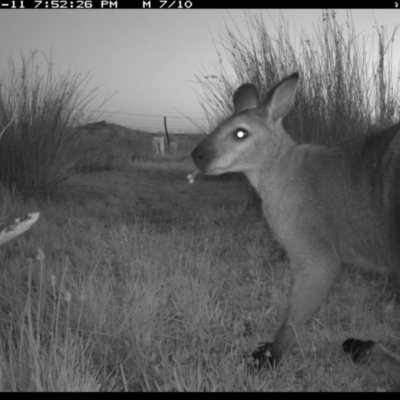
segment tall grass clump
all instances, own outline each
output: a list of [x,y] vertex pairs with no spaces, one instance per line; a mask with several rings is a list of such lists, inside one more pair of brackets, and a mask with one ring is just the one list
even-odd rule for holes
[[245,16],[249,31],[245,33],[238,30],[236,34],[226,26],[226,33],[221,35],[220,44],[225,50],[230,68],[226,67],[221,57],[214,73],[205,73],[197,79],[203,86],[202,106],[212,127],[232,112],[232,94],[241,83],[252,82],[263,95],[281,79],[295,71],[299,71],[301,77],[293,110],[285,121],[290,133],[297,142],[308,142],[324,144],[334,144],[365,133],[372,126],[384,127],[398,121],[400,117],[399,101],[400,97],[400,69],[393,73],[392,53],[394,39],[398,26],[394,28],[393,33],[389,36],[384,28],[378,29],[378,56],[374,61],[372,52],[367,50],[368,38],[356,34],[351,14],[347,14],[346,25],[346,34],[336,18],[336,12],[332,11],[322,11],[322,21],[318,21],[311,35],[302,30],[298,36],[300,41],[297,45],[293,42],[289,33],[289,24],[282,18],[275,34],[271,34],[261,14],[246,13]]
[[[0,361],[0,391],[100,391],[100,372],[93,370],[92,361],[93,342],[84,334],[79,335],[83,323],[81,319],[75,320],[75,300],[66,287],[70,283],[65,280],[65,269],[58,274],[45,272],[45,255],[39,248],[35,260],[30,257],[28,265],[18,265],[22,258],[13,260],[14,271],[6,270],[1,272],[0,283],[3,289],[1,294]],[[78,310],[82,315],[82,304]]]
[[52,57],[46,60],[47,65],[43,67],[36,62],[38,52],[31,52],[27,57],[22,54],[20,67],[10,58],[8,65],[8,72],[0,80],[0,133],[0,182],[4,187],[25,198],[40,194],[47,194],[76,172],[80,164],[88,157],[88,149],[81,140],[77,126],[88,120],[83,111],[94,98],[95,89],[85,93],[90,76],[68,71],[65,75],[55,75]]

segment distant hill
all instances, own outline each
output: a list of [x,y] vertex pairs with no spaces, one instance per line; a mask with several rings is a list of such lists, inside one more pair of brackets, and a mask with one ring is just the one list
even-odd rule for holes
[[169,155],[167,142],[165,134],[159,133],[151,133],[132,129],[113,123],[108,123],[105,121],[101,121],[84,125],[78,128],[82,136],[82,140],[81,145],[88,149],[88,153],[87,162],[84,168],[91,169],[119,169],[124,167],[129,162],[141,160],[145,161],[160,157],[154,154],[152,144],[153,137],[164,137],[165,151],[165,158],[172,157],[177,160],[182,160],[190,157],[190,153],[193,149],[204,137],[204,135],[182,134],[169,134],[171,142],[177,143],[177,152]]

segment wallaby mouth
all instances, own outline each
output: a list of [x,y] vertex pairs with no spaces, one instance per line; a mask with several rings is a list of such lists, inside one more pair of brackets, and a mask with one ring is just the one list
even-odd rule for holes
[[203,151],[203,143],[205,142],[203,142],[199,145],[192,151],[191,156],[192,160],[196,167],[196,170],[192,173],[187,176],[189,183],[193,183],[196,176],[200,174],[205,172],[204,168],[208,161],[207,156],[207,152]]
[[[205,175],[219,175],[229,171],[224,168],[215,165],[216,153],[214,149],[210,148],[210,142],[208,137],[207,139],[194,149],[191,154],[192,159],[197,169],[196,175],[193,175],[193,179],[199,172]],[[188,177],[189,181],[192,179]]]

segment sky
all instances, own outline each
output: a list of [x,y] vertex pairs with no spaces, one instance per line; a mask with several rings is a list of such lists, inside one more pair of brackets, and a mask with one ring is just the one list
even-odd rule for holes
[[[52,48],[55,70],[65,74],[68,70],[92,76],[87,89],[97,88],[97,95],[92,108],[97,108],[105,98],[111,97],[101,108],[106,111],[101,119],[112,120],[131,127],[146,127],[151,130],[160,130],[163,122],[162,116],[168,116],[168,123],[185,130],[196,129],[187,118],[205,118],[204,113],[199,103],[199,96],[203,90],[195,78],[205,72],[213,73],[218,62],[218,50],[223,55],[223,48],[216,46],[220,34],[226,33],[226,26],[235,31],[235,24],[242,33],[247,31],[244,11],[239,9],[146,10],[138,9],[108,10],[37,10],[0,10],[0,72],[3,76],[9,57],[18,62],[21,53],[27,55],[30,50],[38,50],[39,60],[44,63],[43,54],[49,55]],[[374,17],[379,25],[386,25],[389,35],[400,21],[398,10],[358,9],[352,11],[356,32],[369,37],[378,48]],[[302,28],[309,33],[322,17],[322,9],[280,10],[259,10],[273,34],[273,23],[278,23],[281,11],[289,25],[291,34],[296,35]],[[347,11],[340,9],[337,13],[337,20],[344,23]],[[394,48],[400,49],[400,29],[395,38]],[[400,58],[396,53],[396,64]]]

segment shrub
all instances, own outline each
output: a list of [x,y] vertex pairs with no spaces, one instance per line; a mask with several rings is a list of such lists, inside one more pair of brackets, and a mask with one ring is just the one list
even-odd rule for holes
[[53,72],[54,66],[50,57],[47,61],[46,71],[42,72],[41,66],[36,63],[37,52],[31,52],[27,58],[21,55],[22,64],[19,70],[10,58],[8,76],[0,80],[0,125],[2,134],[0,145],[0,183],[10,190],[27,198],[34,195],[48,193],[79,170],[79,166],[88,156],[88,149],[80,137],[78,125],[89,118],[84,116],[83,110],[93,100],[95,89],[84,94],[90,77],[68,71],[65,75],[54,76]]

